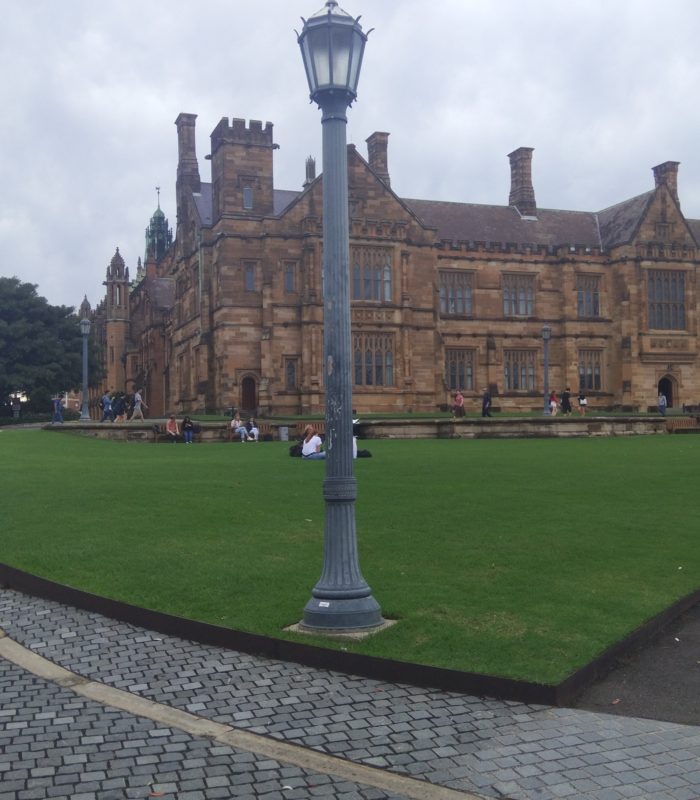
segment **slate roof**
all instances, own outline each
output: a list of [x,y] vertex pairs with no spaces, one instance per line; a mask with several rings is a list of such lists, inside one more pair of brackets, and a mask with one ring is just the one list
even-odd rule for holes
[[302,192],[289,190],[273,190],[273,214],[276,216],[281,216],[284,211],[292,202],[298,198],[301,193]]
[[607,249],[629,242],[632,238],[642,217],[646,211],[654,196],[654,192],[650,191],[605,209],[598,214],[602,244]]
[[[201,224],[205,226],[210,226],[213,222],[212,199],[212,188],[211,183],[201,183],[201,189],[199,193],[192,193]],[[273,190],[273,216],[280,216],[284,211],[301,193],[300,191],[280,190]]]
[[696,244],[700,244],[700,220],[696,220],[686,219],[686,222],[695,240]]
[[158,277],[154,278],[144,277],[137,287],[139,291],[147,293],[153,306],[160,310],[173,308],[175,300],[175,283],[173,278],[169,277]]
[[213,223],[212,198],[212,188],[210,183],[201,183],[201,189],[200,193],[193,193],[194,202],[202,225],[209,226]]
[[[585,212],[537,208],[537,218],[523,218],[514,206],[501,206],[399,198],[412,213],[427,227],[436,229],[436,240],[505,243],[551,247],[578,246],[607,250],[631,241],[654,195],[653,190],[597,212]],[[201,224],[207,226],[213,224],[212,205],[212,188],[210,183],[201,183],[201,193],[193,194]],[[273,190],[273,215],[279,217],[303,192],[290,190]],[[700,220],[685,220],[695,239],[700,245]]]
[[404,202],[427,226],[437,228],[437,238],[441,240],[496,242],[553,246],[565,244],[599,248],[600,244],[596,215],[592,213],[543,209],[538,209],[536,219],[523,218],[514,206],[499,206],[410,199],[405,198]]

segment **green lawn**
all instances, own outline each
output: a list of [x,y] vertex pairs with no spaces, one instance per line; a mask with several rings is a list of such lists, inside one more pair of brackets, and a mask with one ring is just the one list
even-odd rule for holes
[[[650,436],[646,437],[574,440],[430,440],[365,442],[375,457],[355,462],[358,481],[357,524],[362,570],[386,616],[400,620],[392,629],[357,644],[302,638],[369,654],[546,683],[556,683],[669,604],[700,585],[698,472],[700,436]],[[283,636],[282,627],[298,621],[321,570],[324,509],[321,488],[325,464],[289,458],[284,443],[181,445],[107,442],[43,430],[3,430],[0,435],[3,462],[0,561],[55,580],[133,603],[244,630]]]

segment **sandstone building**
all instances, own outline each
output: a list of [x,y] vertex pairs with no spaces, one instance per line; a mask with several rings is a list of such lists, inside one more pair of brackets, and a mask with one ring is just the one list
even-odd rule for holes
[[[585,390],[591,407],[648,409],[663,390],[671,407],[700,402],[697,277],[700,221],[683,217],[677,190],[678,162],[669,161],[653,168],[654,185],[648,192],[598,212],[538,209],[531,177],[532,148],[521,147],[510,153],[511,181],[507,202],[499,206],[400,198],[392,191],[388,166],[388,133],[374,132],[367,140],[367,158],[348,145],[353,402],[358,413],[438,410],[461,388],[470,411],[477,409],[481,392],[488,386],[501,410],[542,409],[544,356],[543,325],[550,325],[549,386]],[[195,114],[178,115],[177,220],[174,240],[159,206],[146,232],[146,255],[133,282],[118,250],[107,267],[105,296],[93,314],[104,357],[105,387],[130,391],[143,385],[152,416],[170,412],[217,411],[232,408],[275,414],[323,412],[322,182],[309,158],[302,190],[286,191],[274,188],[272,124],[223,118],[211,133],[210,181],[202,181],[195,146]]]

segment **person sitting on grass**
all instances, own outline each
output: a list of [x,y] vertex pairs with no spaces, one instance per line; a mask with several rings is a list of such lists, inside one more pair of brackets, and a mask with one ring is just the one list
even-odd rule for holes
[[322,441],[316,432],[313,425],[307,425],[304,432],[304,440],[302,446],[302,457],[306,459],[311,459],[318,460],[326,458],[326,453],[321,450],[322,446]]
[[176,419],[175,414],[171,414],[166,424],[166,433],[169,441],[176,443],[180,435],[180,430]]

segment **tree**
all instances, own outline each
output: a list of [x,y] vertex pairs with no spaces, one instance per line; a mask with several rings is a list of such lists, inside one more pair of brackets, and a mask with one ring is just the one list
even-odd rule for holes
[[20,391],[27,396],[29,408],[36,411],[47,411],[50,407],[50,399],[56,393],[80,386],[82,379],[82,345],[78,318],[72,307],[50,305],[45,298],[38,295],[36,285],[21,282],[18,278],[0,277],[0,402],[6,403],[10,395]]

